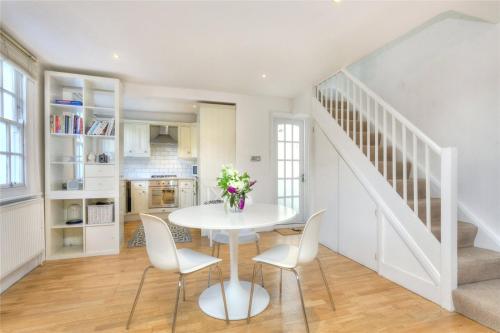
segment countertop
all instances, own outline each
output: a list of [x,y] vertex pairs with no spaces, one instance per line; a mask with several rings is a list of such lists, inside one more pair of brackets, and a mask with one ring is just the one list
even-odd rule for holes
[[197,178],[193,177],[178,177],[158,178],[134,178],[136,177],[130,178],[126,178],[122,176],[120,179],[122,181],[141,181],[160,180],[184,180],[197,181]]

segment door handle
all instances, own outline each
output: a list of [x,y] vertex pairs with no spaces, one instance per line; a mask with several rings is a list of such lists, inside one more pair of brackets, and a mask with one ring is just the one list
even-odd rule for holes
[[305,180],[305,176],[303,173],[301,176],[301,182],[303,182],[304,184]]

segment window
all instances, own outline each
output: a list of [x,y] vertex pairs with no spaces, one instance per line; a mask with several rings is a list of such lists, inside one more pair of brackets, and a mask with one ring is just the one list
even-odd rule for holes
[[0,58],[0,106],[0,187],[5,188],[21,187],[26,185],[25,166],[25,139],[26,91],[26,78],[24,74],[11,64]]

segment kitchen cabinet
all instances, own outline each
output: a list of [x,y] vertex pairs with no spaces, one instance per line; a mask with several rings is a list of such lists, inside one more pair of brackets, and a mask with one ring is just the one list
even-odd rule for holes
[[136,213],[147,212],[149,208],[148,201],[149,201],[148,190],[148,181],[131,181],[131,212]]
[[197,139],[198,141],[197,129],[196,127],[186,126],[179,126],[178,131],[178,157],[182,159],[190,159],[197,158]]
[[196,194],[194,182],[190,180],[182,180],[179,184],[179,207],[182,208],[193,206],[195,205],[195,198]]
[[221,166],[228,164],[235,164],[236,158],[236,110],[234,105],[221,105],[200,103],[199,112],[199,150],[199,181],[198,192],[200,195],[200,202],[215,199],[209,195],[213,188],[217,186],[217,177],[220,173]]
[[113,225],[101,226],[97,225],[93,225],[86,228],[85,235],[86,240],[85,244],[86,248],[86,253],[90,255],[94,255],[111,253],[116,247],[116,235],[115,228]]
[[135,123],[129,122],[124,124],[124,157],[150,157],[150,128],[149,124],[141,123]]

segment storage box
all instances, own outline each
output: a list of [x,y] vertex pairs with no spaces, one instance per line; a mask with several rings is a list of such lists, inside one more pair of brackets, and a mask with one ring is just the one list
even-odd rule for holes
[[91,225],[100,224],[108,224],[114,222],[113,214],[114,208],[113,210],[114,206],[115,205],[112,203],[101,205],[88,205],[87,224]]

